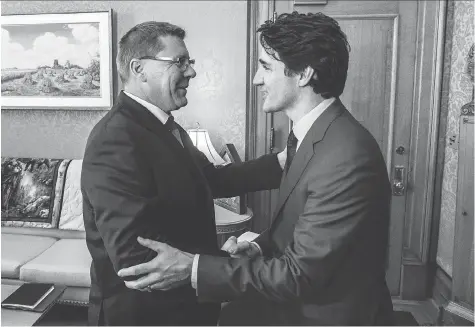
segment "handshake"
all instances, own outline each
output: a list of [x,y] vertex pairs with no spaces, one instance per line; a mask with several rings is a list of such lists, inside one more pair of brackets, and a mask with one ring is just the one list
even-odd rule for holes
[[253,258],[261,254],[261,250],[257,243],[251,241],[258,235],[251,232],[247,232],[243,234],[238,238],[232,236],[228,239],[222,247],[221,250],[225,251],[230,254],[231,258]]

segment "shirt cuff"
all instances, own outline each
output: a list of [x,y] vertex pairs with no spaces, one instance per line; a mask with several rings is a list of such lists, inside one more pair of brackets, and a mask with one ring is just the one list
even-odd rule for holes
[[196,294],[198,294],[197,291],[197,282],[198,268],[199,254],[195,254],[193,261],[192,267],[191,282],[192,287],[196,290]]
[[258,249],[261,256],[263,255],[262,249],[261,248],[257,242],[251,241],[250,243],[255,245]]
[[276,155],[279,165],[282,171],[283,170],[284,170],[285,165],[286,161],[286,147],[284,150]]

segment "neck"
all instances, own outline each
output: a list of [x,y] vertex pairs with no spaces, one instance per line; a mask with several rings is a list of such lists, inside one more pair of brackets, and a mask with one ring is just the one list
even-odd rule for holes
[[138,87],[134,84],[132,83],[128,83],[124,85],[123,90],[148,102],[152,103],[146,94]]
[[320,104],[325,99],[318,94],[313,93],[306,96],[302,96],[293,106],[285,110],[285,113],[291,121],[295,124],[303,117]]
[[155,101],[148,96],[147,92],[144,91],[140,86],[135,83],[132,83],[128,82],[130,83],[125,84],[123,90],[124,88],[124,91],[129,93],[153,105],[158,107],[165,112],[169,113],[169,112],[163,109],[155,103]]

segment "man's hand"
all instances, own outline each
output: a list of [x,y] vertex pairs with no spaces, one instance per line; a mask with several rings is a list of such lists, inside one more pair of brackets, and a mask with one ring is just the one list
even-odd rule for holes
[[125,281],[125,285],[129,288],[144,291],[149,291],[153,289],[162,290],[167,290],[175,288],[185,284],[190,283],[193,259],[193,255],[189,253],[183,252],[164,243],[138,237],[137,239],[140,244],[157,252],[157,257],[148,262],[122,269],[118,273],[119,277],[134,276],[146,274],[147,275],[133,281]]
[[222,247],[221,250],[225,251],[229,253],[231,257],[235,258],[239,258],[246,257],[252,258],[260,254],[260,250],[257,245],[250,242],[246,241],[237,242],[237,238],[235,236],[231,236],[225,243]]

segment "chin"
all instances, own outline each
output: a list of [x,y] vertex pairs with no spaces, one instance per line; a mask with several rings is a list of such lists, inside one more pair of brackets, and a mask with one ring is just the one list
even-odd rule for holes
[[177,101],[176,102],[177,109],[178,109],[187,105],[188,103],[187,99],[185,97],[184,99],[180,99]]
[[263,111],[266,113],[271,113],[278,112],[279,110],[279,109],[275,107],[263,106]]

